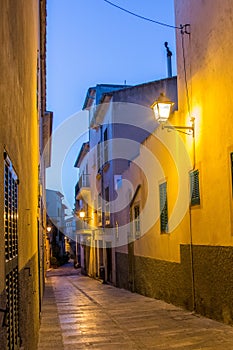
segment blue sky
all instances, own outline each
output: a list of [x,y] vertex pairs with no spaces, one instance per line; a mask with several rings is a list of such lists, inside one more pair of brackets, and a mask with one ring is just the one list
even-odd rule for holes
[[[102,83],[111,84],[125,84],[134,85],[167,77],[166,50],[163,43],[168,40],[169,48],[173,52],[172,61],[173,75],[176,75],[175,34],[175,29],[165,27],[137,18],[118,9],[101,0],[47,0],[47,109],[54,112],[54,123],[53,127],[55,131],[71,116],[77,113],[81,122],[81,111],[87,90],[91,86]],[[139,15],[174,26],[174,0],[112,0],[113,3]],[[77,181],[77,173],[73,166],[80,145],[78,141],[72,144],[64,162],[66,171],[62,170],[66,179],[63,191],[68,202],[74,203],[74,186]],[[52,168],[48,175],[48,187],[54,189],[57,185],[53,183]],[[80,135],[79,123],[77,123],[77,139]]]

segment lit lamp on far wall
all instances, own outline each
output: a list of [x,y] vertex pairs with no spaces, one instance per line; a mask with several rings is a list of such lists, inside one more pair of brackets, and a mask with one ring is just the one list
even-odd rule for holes
[[[177,126],[167,125],[165,124],[168,120],[171,113],[172,108],[174,104],[174,102],[170,101],[164,93],[160,93],[160,95],[158,98],[151,106],[154,112],[155,119],[158,123],[162,124],[162,128],[165,129],[176,130],[182,133],[184,133],[188,135],[192,135],[194,138],[194,118],[191,118],[191,123],[193,123],[189,126]],[[185,131],[183,130],[187,130],[187,132]]]
[[89,217],[85,214],[87,214],[85,210],[83,209],[82,208],[79,212],[79,218],[84,222],[88,223],[89,221],[90,219],[91,221],[91,217]]
[[81,209],[79,213],[79,217],[82,219],[84,219],[86,215],[85,211],[82,209]]

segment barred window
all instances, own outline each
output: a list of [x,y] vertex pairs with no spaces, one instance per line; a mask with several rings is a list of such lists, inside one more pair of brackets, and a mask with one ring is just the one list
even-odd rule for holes
[[5,195],[4,202],[4,221],[5,231],[5,256],[6,262],[14,258],[18,255],[18,230],[17,226],[18,218],[18,181],[17,176],[8,157],[6,157],[5,161],[4,184],[4,191]]
[[4,223],[5,245],[5,269],[6,275],[5,279],[6,289],[6,299],[8,310],[6,321],[7,339],[7,349],[18,349],[20,345],[19,344],[19,290],[18,267],[18,179],[13,167],[12,163],[6,152],[4,152]]

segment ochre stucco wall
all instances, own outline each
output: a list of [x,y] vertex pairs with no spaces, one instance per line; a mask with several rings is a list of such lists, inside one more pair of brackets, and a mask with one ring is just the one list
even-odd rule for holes
[[[6,151],[11,160],[19,179],[18,192],[18,254],[19,286],[19,337],[24,349],[35,349],[36,345],[39,325],[39,310],[37,237],[38,233],[37,227],[38,209],[38,166],[39,162],[38,155],[38,137],[37,82],[37,64],[39,45],[39,0],[0,0],[0,40],[1,44],[0,81],[0,161],[0,239],[3,244],[0,245],[0,303],[2,308],[6,308],[5,287],[5,267],[4,228],[4,163],[3,152]],[[1,328],[0,339],[1,346],[5,349],[6,333],[7,327]],[[1,320],[4,313],[0,313]]]
[[[3,179],[3,153],[4,147],[10,157],[19,179],[19,224],[18,228],[19,244],[19,269],[21,269],[37,250],[37,228],[38,180],[38,130],[37,93],[37,61],[38,39],[38,5],[37,1],[28,1],[19,0],[15,1],[1,1],[1,24],[0,28],[1,48],[0,79],[1,80],[0,91],[1,100],[0,109],[1,126],[0,131],[0,147],[2,156],[1,175]],[[1,206],[1,221],[3,215]],[[4,190],[1,185],[1,192]]]
[[[232,208],[232,194],[230,160],[230,154],[233,150],[233,115],[232,106],[233,98],[232,87],[233,69],[232,56],[233,52],[232,41],[233,9],[231,0],[201,1],[189,1],[175,0],[176,16],[176,23],[189,23],[191,35],[183,35],[186,63],[186,67],[191,113],[195,118],[196,166],[200,171],[200,184],[201,202],[200,206],[192,209],[192,220],[193,244],[233,246]],[[184,68],[182,54],[182,35],[177,31],[178,84],[179,118],[183,124],[188,123],[188,116],[186,95],[184,79]],[[191,141],[186,139],[187,147],[192,147]],[[176,115],[171,122],[176,123]]]

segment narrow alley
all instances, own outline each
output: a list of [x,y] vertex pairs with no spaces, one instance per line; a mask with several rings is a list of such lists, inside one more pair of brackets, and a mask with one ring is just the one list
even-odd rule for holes
[[150,349],[166,350],[171,349],[179,350],[183,349],[222,350],[233,350],[233,328],[218,322],[197,315],[161,301],[150,298],[105,284],[91,278],[84,276],[69,263],[62,267],[48,272],[46,287],[42,308],[42,315],[39,339],[38,350],[54,349],[58,350],[93,349],[123,350]]

